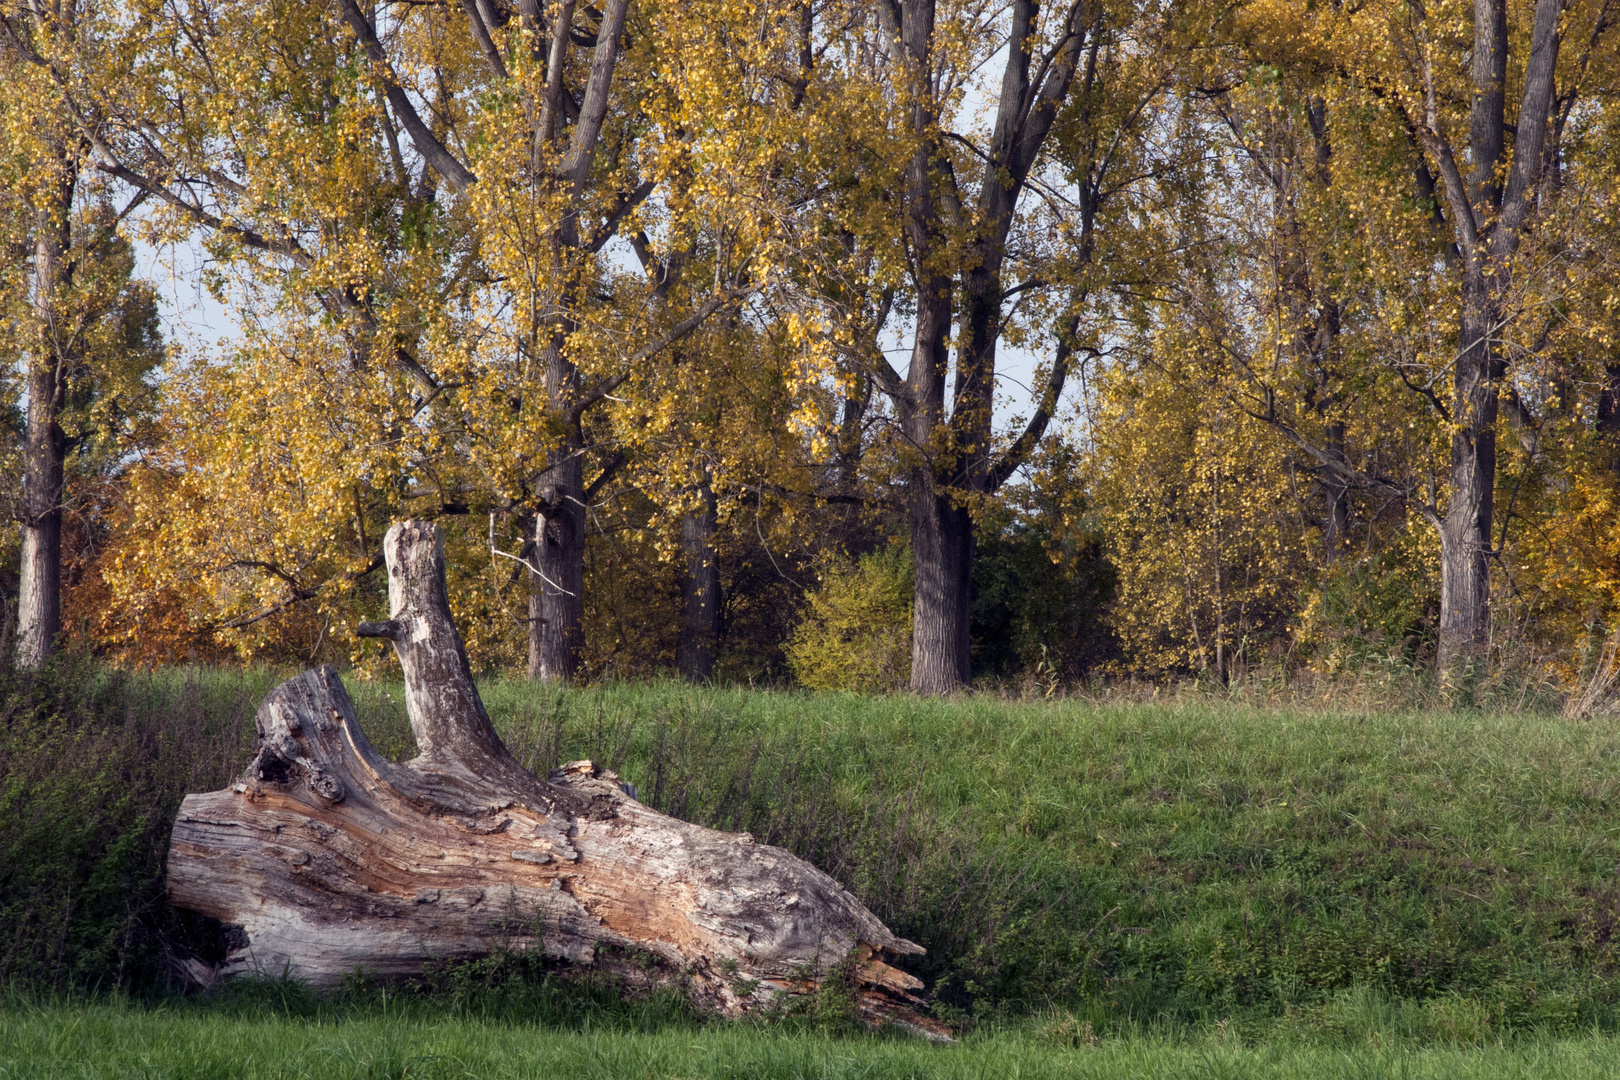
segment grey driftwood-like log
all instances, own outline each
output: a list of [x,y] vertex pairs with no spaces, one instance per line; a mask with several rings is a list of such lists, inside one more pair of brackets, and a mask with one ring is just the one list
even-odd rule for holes
[[192,962],[192,974],[203,981],[254,971],[292,976],[328,988],[359,969],[375,977],[409,977],[434,961],[482,956],[501,948],[541,948],[546,956],[579,964],[607,965],[630,980],[683,985],[700,1006],[730,1016],[780,1004],[783,996],[812,993],[830,976],[845,980],[867,1020],[908,1023],[936,1035],[944,1030],[918,1013],[920,981],[885,961],[924,950],[895,934],[831,877],[784,850],[659,814],[625,793],[614,774],[586,761],[568,763],[543,780],[523,769],[503,745],[480,700],[446,598],[441,534],[433,524],[406,520],[391,527],[385,540],[391,619],[361,626],[362,635],[392,639],[404,671],[407,708],[420,755],[405,763],[390,763],[369,745],[339,678],[331,668],[306,672],[274,689],[257,710],[258,753],[231,789],[186,797],[173,832],[167,872],[170,902],[226,923],[233,948],[215,969]]

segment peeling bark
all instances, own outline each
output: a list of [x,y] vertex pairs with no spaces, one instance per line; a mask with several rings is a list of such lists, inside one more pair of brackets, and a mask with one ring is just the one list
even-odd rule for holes
[[362,627],[362,634],[393,640],[405,672],[407,708],[421,754],[407,763],[390,763],[371,748],[337,675],[329,668],[304,673],[271,691],[259,709],[257,755],[231,789],[186,797],[173,832],[168,866],[170,902],[240,928],[221,967],[193,973],[204,980],[253,972],[288,973],[318,987],[331,987],[358,968],[378,977],[411,977],[431,961],[485,956],[498,948],[541,949],[547,957],[614,970],[633,984],[683,986],[699,1006],[734,1017],[816,990],[835,968],[854,971],[857,1010],[871,1022],[894,1021],[943,1037],[946,1029],[918,1013],[920,981],[885,962],[923,949],[895,935],[832,878],[784,850],[661,815],[628,796],[614,774],[587,761],[571,762],[543,780],[523,769],[502,744],[481,704],[446,602],[441,535],[431,523],[403,522],[385,540],[392,618]]

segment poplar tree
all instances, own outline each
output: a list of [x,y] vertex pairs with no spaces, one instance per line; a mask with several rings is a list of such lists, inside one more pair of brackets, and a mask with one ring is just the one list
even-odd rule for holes
[[0,227],[10,263],[0,285],[6,304],[6,335],[24,403],[20,436],[21,487],[12,510],[22,534],[16,625],[16,658],[23,667],[38,667],[57,649],[62,628],[62,535],[74,454],[129,433],[127,422],[147,405],[152,393],[144,377],[163,358],[151,288],[133,278],[134,256],[119,227],[139,198],[118,209],[90,164],[91,149],[73,108],[74,94],[100,81],[119,77],[105,53],[116,51],[118,27],[93,5],[69,2],[0,8],[0,174]]
[[[870,10],[851,7],[845,17],[856,37],[846,62],[883,86],[872,124],[885,138],[863,135],[853,157],[877,179],[850,180],[834,216],[848,251],[833,254],[841,269],[828,272],[827,302],[842,313],[841,339],[851,368],[850,399],[858,400],[859,379],[870,379],[891,409],[916,576],[910,688],[925,695],[954,692],[971,682],[970,606],[975,520],[1046,434],[1074,365],[1101,349],[1121,308],[1114,286],[1153,278],[1156,189],[1179,171],[1188,146],[1169,106],[1197,14],[1174,2],[1119,6],[1093,0],[1052,4],[885,0]],[[992,423],[998,389],[998,350],[1008,344],[1047,349],[1027,417],[1015,432],[998,433]],[[903,375],[878,348],[891,318],[907,340],[908,366]],[[971,88],[987,98],[986,123],[969,101]]]
[[[175,394],[174,485],[150,499],[151,543],[176,553],[167,581],[212,581],[200,594],[224,627],[241,633],[296,606],[344,596],[377,567],[376,522],[398,513],[492,514],[504,523],[488,551],[517,559],[528,579],[528,673],[539,679],[570,679],[579,667],[588,509],[627,459],[602,415],[634,399],[636,382],[693,331],[769,283],[791,218],[774,186],[796,146],[777,98],[790,98],[797,57],[784,43],[797,22],[794,6],[723,3],[663,6],[614,0],[600,7],[559,4],[201,5],[163,9],[152,18],[135,93],[95,100],[96,165],[160,205],[167,237],[201,231],[247,321],[244,345],[230,364],[188,372]],[[222,511],[246,497],[258,505],[217,530],[197,531],[179,507],[200,498]],[[616,244],[646,252],[641,274],[610,255]]]
[[[1343,542],[1351,491],[1411,510],[1431,526],[1439,544],[1438,664],[1445,674],[1479,662],[1490,639],[1491,567],[1502,560],[1509,519],[1497,508],[1501,427],[1505,419],[1533,459],[1543,455],[1535,429],[1558,416],[1576,417],[1579,385],[1603,379],[1591,372],[1609,304],[1594,293],[1592,273],[1601,263],[1612,178],[1603,159],[1579,151],[1601,128],[1616,58],[1611,5],[1482,1],[1416,8],[1402,3],[1311,9],[1264,3],[1246,10],[1237,53],[1207,100],[1212,130],[1226,133],[1242,167],[1231,174],[1243,195],[1229,202],[1227,249],[1246,253],[1220,267],[1206,257],[1183,297],[1199,316],[1208,353],[1233,363],[1236,400],[1291,442],[1328,496],[1323,531],[1332,549]],[[1257,232],[1244,222],[1270,215]]]

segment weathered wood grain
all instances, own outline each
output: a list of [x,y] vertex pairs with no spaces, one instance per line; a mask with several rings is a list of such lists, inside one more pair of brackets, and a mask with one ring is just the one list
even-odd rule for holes
[[833,879],[785,850],[660,815],[624,793],[615,775],[587,761],[569,763],[544,781],[523,769],[501,743],[480,702],[445,599],[441,539],[431,524],[403,521],[387,534],[392,619],[362,629],[393,640],[404,668],[409,715],[421,754],[407,763],[390,763],[370,747],[337,674],[330,667],[302,674],[273,690],[259,708],[257,754],[231,789],[185,798],[171,838],[168,885],[170,902],[237,927],[236,946],[209,979],[248,972],[285,973],[326,988],[358,969],[380,978],[416,975],[428,961],[484,956],[499,948],[541,949],[548,958],[608,966],[631,980],[681,985],[704,1007],[732,1016],[781,1003],[780,996],[813,992],[834,968],[855,972],[857,1008],[871,1020],[890,1019],[944,1034],[916,1011],[921,982],[884,961],[923,950],[896,936]]

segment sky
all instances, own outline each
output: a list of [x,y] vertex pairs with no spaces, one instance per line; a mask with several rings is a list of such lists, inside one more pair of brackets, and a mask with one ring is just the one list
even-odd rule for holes
[[[136,242],[137,274],[152,283],[158,293],[165,340],[192,353],[222,355],[240,335],[233,313],[209,294],[202,284],[207,255],[199,244],[194,243],[157,248],[140,241]],[[1043,359],[1028,350],[1002,347],[997,354],[999,391],[994,421],[1004,428],[1014,417],[1029,416],[1034,398],[1031,388],[1037,364]],[[892,320],[884,342],[886,354],[903,377],[909,369],[910,325]]]
[[230,312],[213,298],[202,285],[206,254],[198,243],[175,245],[159,249],[137,239],[136,244],[137,274],[152,284],[158,294],[165,341],[191,348],[219,350],[222,342],[227,346],[238,335],[238,329]]

